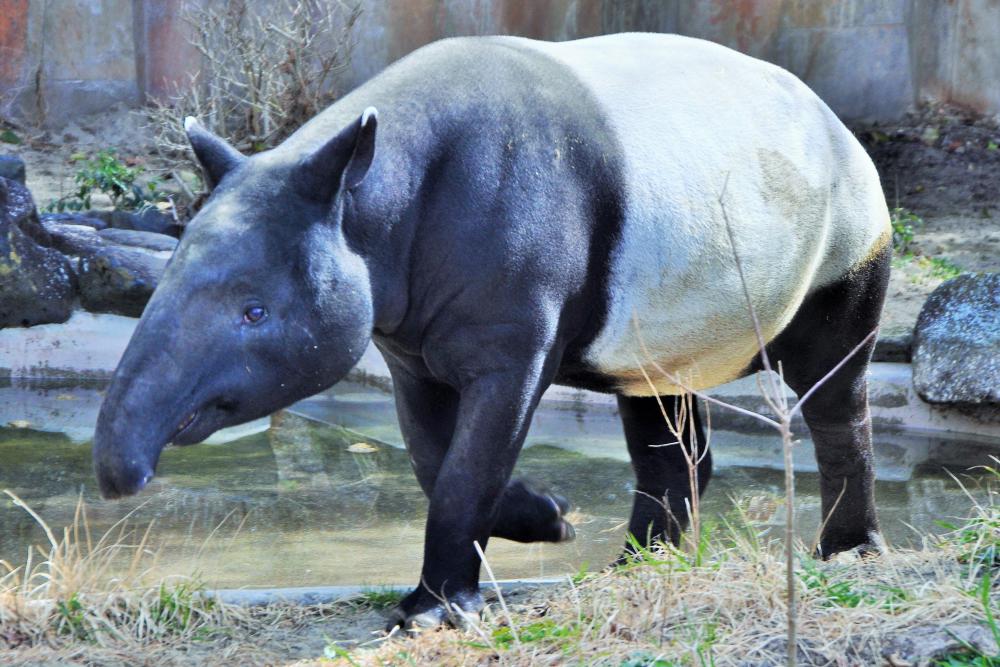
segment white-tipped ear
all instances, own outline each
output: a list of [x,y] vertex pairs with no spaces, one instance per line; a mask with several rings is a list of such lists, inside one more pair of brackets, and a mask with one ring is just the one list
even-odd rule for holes
[[362,183],[372,164],[375,152],[378,114],[374,107],[368,107],[358,119],[300,162],[298,169],[299,186],[302,192],[313,199],[331,200],[339,189],[348,190],[356,188]]
[[343,187],[350,189],[356,188],[363,181],[369,170],[374,158],[376,133],[378,121],[378,113],[376,107],[367,107],[360,118],[356,141],[351,158],[345,170],[342,182]]
[[377,122],[378,116],[378,112],[376,108],[372,106],[368,106],[364,111],[361,117],[360,123],[362,127],[366,126],[369,120],[373,120]]
[[225,175],[237,167],[247,158],[224,140],[209,131],[195,117],[186,117],[184,121],[184,128],[192,148],[198,161],[204,170],[208,185],[210,189],[218,185]]

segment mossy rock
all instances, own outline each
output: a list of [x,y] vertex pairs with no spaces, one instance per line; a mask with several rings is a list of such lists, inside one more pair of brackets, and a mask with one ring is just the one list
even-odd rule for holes
[[56,250],[39,245],[47,236],[39,224],[33,201],[26,188],[14,181],[0,178],[0,328],[64,322],[71,316],[76,288],[76,279],[69,260]]

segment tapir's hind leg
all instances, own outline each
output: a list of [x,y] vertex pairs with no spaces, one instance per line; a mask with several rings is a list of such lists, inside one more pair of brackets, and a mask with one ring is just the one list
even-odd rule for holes
[[[429,498],[432,494],[437,477],[455,430],[459,398],[458,393],[446,385],[423,378],[417,378],[397,363],[389,363],[393,378],[398,420],[418,483]],[[575,535],[573,527],[563,517],[569,510],[568,501],[561,496],[543,489],[538,489],[523,479],[514,478],[505,488],[497,520],[490,535],[520,542],[560,542],[572,540]]]
[[[637,482],[629,531],[640,544],[647,545],[655,540],[669,540],[676,545],[679,541],[681,532],[688,524],[692,491],[687,459],[664,418],[663,411],[674,423],[681,397],[665,396],[661,398],[663,410],[655,397],[638,397],[618,396],[618,403],[628,448]],[[683,446],[692,456],[700,459],[697,469],[698,495],[703,493],[709,481],[712,464],[698,410],[697,401],[692,401],[693,414],[688,417],[693,421],[683,425]],[[693,422],[695,437],[690,436]]]
[[[874,503],[874,472],[870,414],[868,409],[866,373],[874,343],[874,337],[835,374],[820,386],[804,405],[802,412],[813,438],[820,477],[821,502],[825,527],[818,547],[823,558],[849,549],[877,550],[881,541]],[[767,348],[773,365],[781,360],[786,382],[800,397],[818,382],[878,326],[888,279],[891,250],[887,248],[840,280],[810,295],[790,324]]]

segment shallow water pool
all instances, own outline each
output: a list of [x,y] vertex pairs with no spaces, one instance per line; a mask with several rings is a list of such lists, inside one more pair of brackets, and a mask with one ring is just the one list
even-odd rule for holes
[[[270,418],[216,436],[210,444],[165,450],[154,483],[138,497],[112,502],[99,499],[91,468],[89,444],[103,386],[43,383],[0,387],[0,464],[0,487],[18,494],[55,529],[71,523],[79,496],[86,500],[92,533],[99,534],[131,511],[130,524],[143,527],[153,521],[152,542],[159,549],[156,571],[165,575],[198,572],[209,587],[272,587],[349,584],[413,584],[419,576],[426,502],[414,478],[396,426],[391,394],[349,382]],[[487,555],[498,578],[549,577],[607,564],[620,550],[631,503],[633,481],[617,417],[609,410],[543,405],[534,421],[517,471],[567,496],[576,510],[577,541],[562,545],[522,545],[499,540],[492,541]],[[962,475],[1000,450],[996,442],[887,432],[875,436],[879,471],[877,497],[884,530],[890,543],[905,544],[920,540],[918,533],[937,531],[936,521],[967,515],[972,502],[947,471]],[[717,468],[702,505],[707,517],[731,512],[734,499],[751,508],[756,518],[776,529],[785,519],[778,497],[784,485],[779,443],[775,436],[718,430],[711,437]],[[0,560],[23,563],[29,545],[44,544],[44,533],[26,513],[4,498],[0,503]],[[818,482],[809,442],[797,447],[797,508],[803,541],[812,542],[819,518]]]

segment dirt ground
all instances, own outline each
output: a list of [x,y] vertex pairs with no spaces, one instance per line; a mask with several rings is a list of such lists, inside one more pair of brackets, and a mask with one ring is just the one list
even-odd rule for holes
[[[903,207],[920,217],[911,251],[916,256],[941,258],[966,271],[1000,271],[1000,129],[996,119],[975,118],[947,107],[926,107],[897,123],[854,127],[855,132],[879,168],[889,208]],[[122,158],[163,179],[162,187],[183,199],[176,177],[190,182],[194,175],[188,166],[157,156],[147,120],[142,114],[122,108],[109,112],[82,118],[59,131],[13,128],[23,141],[20,145],[0,144],[0,153],[19,154],[27,164],[28,184],[40,208],[72,190],[77,158],[113,147]],[[926,262],[896,259],[883,321],[883,335],[897,335],[912,329],[926,296],[943,281]]]
[[99,665],[103,667],[176,667],[231,664],[261,666],[284,665],[295,661],[320,659],[332,639],[355,648],[386,637],[382,631],[385,623],[382,612],[366,604],[336,603],[306,607],[288,606],[274,606],[250,610],[247,618],[226,625],[218,636],[203,636],[195,639],[180,637],[160,642],[145,640],[132,645],[128,642],[110,642],[105,647],[89,642],[60,643],[57,647],[40,644],[28,647],[5,645],[0,636],[0,664],[37,667],[55,667],[68,664]]
[[[305,606],[280,604],[236,610],[218,633],[175,637],[157,642],[148,638],[136,643],[108,640],[106,647],[92,642],[60,641],[55,645],[19,645],[10,637],[0,634],[0,666],[53,667],[70,664],[97,665],[104,667],[185,667],[203,665],[237,664],[248,666],[310,665],[325,662],[325,658],[337,658],[333,644],[352,650],[378,649],[386,642],[399,642],[398,632],[390,636],[384,632],[390,606],[396,597],[381,599],[354,598]],[[546,595],[547,587],[529,584],[503,594],[507,604],[528,608]],[[497,597],[491,590],[484,590],[484,596],[488,604],[496,604]]]

